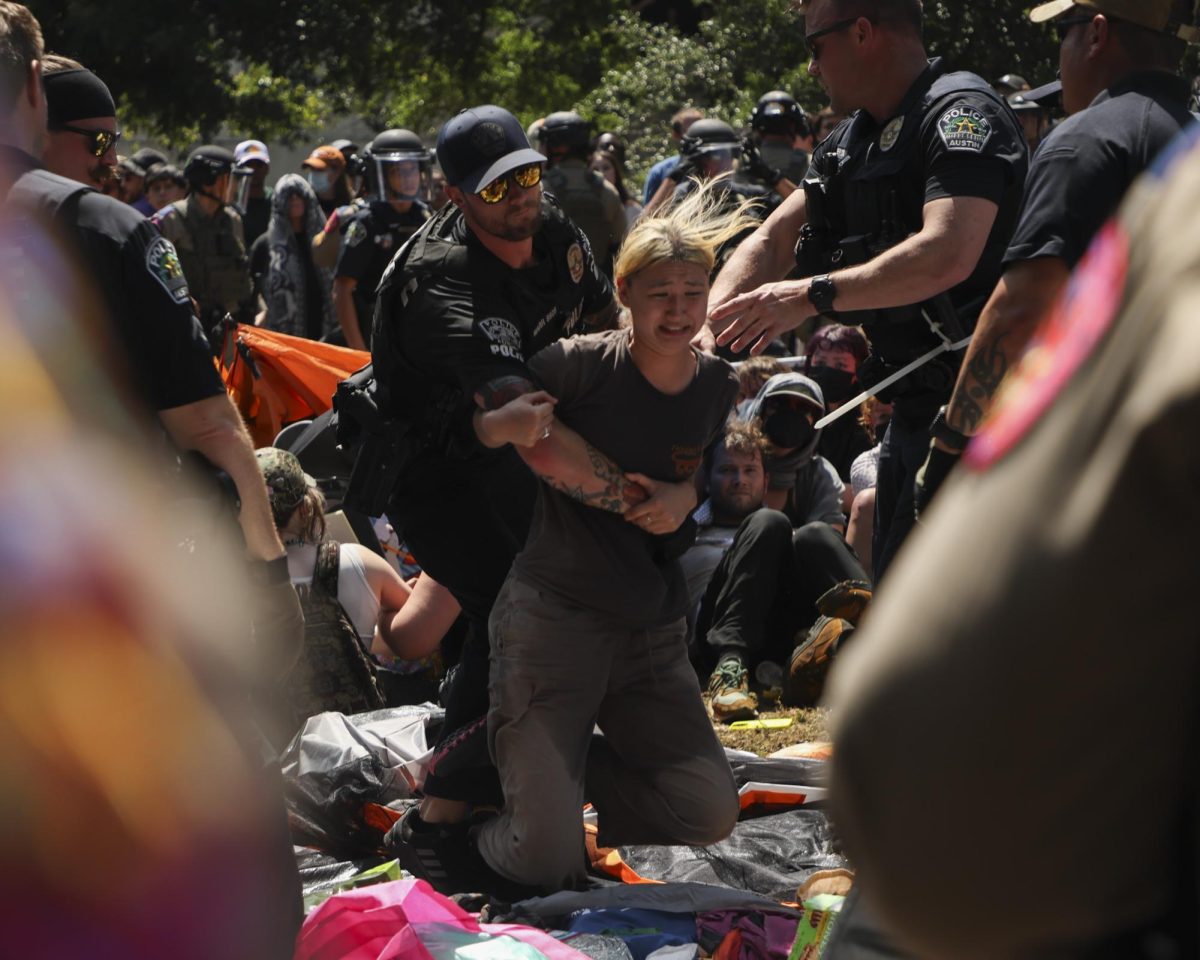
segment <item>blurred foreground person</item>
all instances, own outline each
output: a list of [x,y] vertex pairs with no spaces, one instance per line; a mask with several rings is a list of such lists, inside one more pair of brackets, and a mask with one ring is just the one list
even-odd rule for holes
[[[243,616],[251,601],[229,539],[214,535],[203,553],[180,549],[181,534],[204,526],[191,506],[205,495],[177,481],[166,484],[139,413],[139,392],[121,372],[99,296],[50,231],[6,201],[15,174],[8,149],[0,157],[0,404],[9,414],[0,425],[0,804],[0,919],[5,955],[38,960],[67,957],[287,958],[301,913],[295,871],[279,802],[263,782],[243,690],[253,681],[255,648],[244,642]],[[23,113],[44,111],[38,72],[41,30],[24,6],[0,1],[0,119],[20,126]]]
[[[1116,221],[1102,229],[1023,359],[988,425],[978,434],[891,577],[858,639],[834,668],[830,689],[836,747],[832,788],[833,811],[870,903],[890,929],[922,958],[1197,957],[1198,736],[1200,732],[1200,647],[1191,599],[1200,464],[1194,425],[1200,413],[1200,330],[1195,322],[1200,302],[1200,132],[1194,124],[1132,189]],[[1161,512],[1164,495],[1177,511],[1165,524]],[[833,959],[862,955],[830,944]]]

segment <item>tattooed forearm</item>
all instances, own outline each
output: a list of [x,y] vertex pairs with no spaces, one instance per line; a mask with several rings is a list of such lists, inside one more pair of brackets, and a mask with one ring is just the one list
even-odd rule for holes
[[989,339],[981,343],[967,359],[967,369],[948,411],[947,420],[950,426],[972,436],[977,431],[1010,367],[1010,359],[1005,348],[1008,332],[998,332]]
[[638,485],[627,480],[620,468],[608,457],[589,443],[584,443],[592,474],[582,483],[573,483],[550,476],[543,475],[543,479],[554,489],[586,505],[622,515],[627,508],[645,499],[644,493]]
[[535,389],[533,384],[527,379],[516,375],[510,375],[490,381],[482,386],[476,393],[476,401],[483,410],[492,410],[497,409],[519,396],[531,392]]

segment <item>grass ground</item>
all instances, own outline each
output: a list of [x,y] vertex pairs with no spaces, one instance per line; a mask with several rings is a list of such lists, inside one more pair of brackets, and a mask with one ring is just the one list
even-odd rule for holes
[[763,704],[764,709],[760,709],[758,718],[792,718],[792,724],[788,727],[736,730],[723,723],[715,723],[719,740],[727,748],[742,750],[765,756],[791,745],[804,742],[828,740],[825,711],[813,708],[788,708],[773,704]]

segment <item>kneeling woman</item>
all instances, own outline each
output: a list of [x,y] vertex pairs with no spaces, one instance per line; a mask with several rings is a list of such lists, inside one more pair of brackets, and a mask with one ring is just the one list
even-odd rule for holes
[[[744,206],[725,216],[716,211],[712,190],[703,188],[677,205],[637,222],[618,255],[614,270],[619,297],[631,316],[632,327],[560,341],[532,358],[530,368],[556,402],[555,418],[586,440],[593,461],[619,464],[607,495],[597,496],[548,479],[550,471],[539,469],[538,444],[521,453],[543,480],[529,539],[516,560],[491,614],[490,743],[504,789],[505,809],[475,832],[479,851],[492,869],[513,881],[548,890],[582,886],[585,879],[582,809],[586,795],[598,811],[600,845],[643,843],[706,845],[726,837],[736,823],[738,804],[732,773],[707,715],[685,646],[686,585],[678,559],[695,534],[689,515],[696,502],[691,480],[709,443],[720,434],[739,387],[731,366],[690,346],[705,317],[715,249],[752,223]],[[627,484],[639,486],[649,497],[634,507],[622,491]],[[597,723],[605,736],[592,739]]]

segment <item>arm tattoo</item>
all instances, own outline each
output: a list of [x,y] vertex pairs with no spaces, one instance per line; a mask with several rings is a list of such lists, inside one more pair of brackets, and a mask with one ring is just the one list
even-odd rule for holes
[[581,485],[571,485],[550,477],[543,478],[552,488],[584,504],[614,513],[623,514],[629,505],[627,498],[627,484],[621,469],[605,455],[590,444],[585,442],[588,457],[593,469],[594,476],[604,484],[602,489],[597,491],[585,491]]
[[975,432],[989,409],[997,391],[1009,369],[1009,362],[1003,347],[1007,333],[999,333],[972,359],[968,367],[968,386],[961,403],[961,417],[967,432]]
[[535,389],[533,384],[526,378],[514,375],[510,375],[492,380],[482,386],[477,392],[482,401],[484,410],[493,410],[502,406],[519,396],[531,392]]

